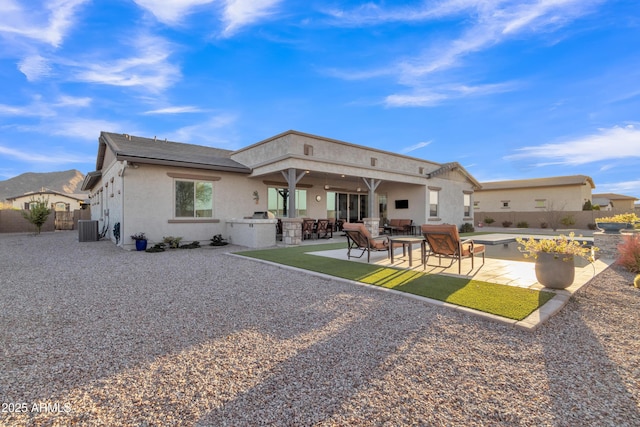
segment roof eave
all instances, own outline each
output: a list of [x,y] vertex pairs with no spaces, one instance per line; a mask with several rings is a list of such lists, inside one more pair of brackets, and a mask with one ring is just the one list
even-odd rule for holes
[[127,160],[125,161],[141,164],[147,164],[167,166],[172,166],[190,168],[231,172],[247,174],[247,175],[251,173],[251,169],[241,166],[237,167],[220,165],[214,165],[210,164],[180,161],[165,159],[159,159],[135,156],[120,154],[116,155],[117,160],[122,161]]
[[102,177],[102,173],[103,172],[99,171],[88,172],[84,179],[81,188],[82,191],[91,191],[91,190],[100,179]]

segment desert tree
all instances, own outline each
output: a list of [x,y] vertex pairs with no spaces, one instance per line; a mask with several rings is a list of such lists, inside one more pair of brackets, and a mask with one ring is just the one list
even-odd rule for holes
[[40,198],[40,196],[37,200],[33,198],[29,201],[29,209],[22,212],[23,217],[32,224],[36,227],[36,234],[40,234],[42,227],[47,220],[51,210],[48,206],[49,204],[48,198]]

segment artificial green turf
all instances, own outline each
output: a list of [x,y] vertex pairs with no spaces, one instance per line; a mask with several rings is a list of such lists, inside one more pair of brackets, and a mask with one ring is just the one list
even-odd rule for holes
[[434,274],[428,274],[414,270],[407,270],[317,256],[308,254],[310,252],[346,248],[346,243],[336,243],[238,252],[237,254],[334,276],[422,296],[520,321],[554,297],[552,292],[527,289],[456,277]]

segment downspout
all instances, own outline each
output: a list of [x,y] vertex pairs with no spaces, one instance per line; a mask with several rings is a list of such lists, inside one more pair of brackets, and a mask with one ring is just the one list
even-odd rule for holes
[[125,223],[124,218],[125,184],[125,171],[129,165],[127,160],[123,160],[123,167],[119,174],[121,178],[121,192],[120,215],[120,239],[119,246],[124,248],[124,229],[123,224]]

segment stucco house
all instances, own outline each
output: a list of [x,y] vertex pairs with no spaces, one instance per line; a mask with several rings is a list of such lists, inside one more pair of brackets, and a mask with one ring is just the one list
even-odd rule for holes
[[67,212],[82,208],[88,196],[84,194],[74,194],[64,193],[44,188],[40,189],[42,190],[28,192],[21,195],[6,198],[7,202],[11,203],[13,208],[28,210],[33,200],[44,199],[48,200],[49,206],[53,211],[60,212]]
[[614,209],[619,210],[626,210],[632,213],[635,209],[635,202],[639,200],[635,197],[611,193],[600,193],[596,194],[592,194],[592,204],[599,206],[601,210],[605,210],[609,211]]
[[593,180],[589,176],[581,175],[572,175],[544,178],[485,182],[481,182],[481,188],[475,192],[474,210],[482,212],[498,212],[503,211],[526,212],[532,212],[549,210],[564,211],[581,211],[585,203],[592,200],[592,191],[595,187]]
[[[87,174],[81,189],[90,192],[92,218],[113,240],[113,225],[119,222],[121,237],[119,245],[128,248],[133,246],[132,234],[143,232],[153,241],[161,241],[163,236],[180,236],[185,241],[206,241],[216,234],[232,237],[232,242],[255,247],[275,245],[275,219],[248,219],[256,212],[269,212],[284,222],[295,223],[305,217],[364,222],[376,235],[381,221],[394,218],[411,219],[416,225],[429,222],[461,224],[472,221],[474,193],[481,185],[457,162],[442,164],[323,137],[290,130],[235,151],[129,135],[100,132],[96,170]],[[268,224],[269,237],[246,241],[237,230],[262,228],[264,222]]]

